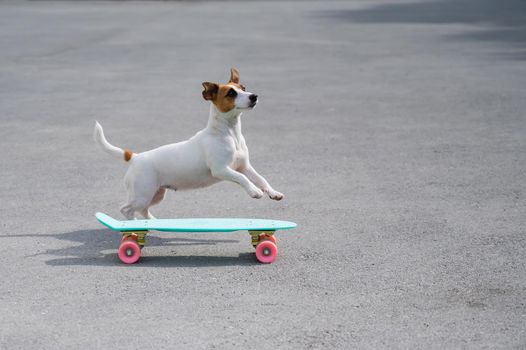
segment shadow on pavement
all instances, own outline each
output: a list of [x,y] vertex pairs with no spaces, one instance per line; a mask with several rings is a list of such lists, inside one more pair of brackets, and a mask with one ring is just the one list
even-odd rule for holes
[[526,58],[526,16],[526,0],[504,0],[500,1],[490,0],[435,0],[433,1],[376,5],[365,9],[332,11],[323,11],[322,15],[360,23],[398,23],[469,24],[478,25],[480,29],[452,36],[451,38],[469,39],[483,41],[503,42],[514,45],[518,51],[510,54],[503,54],[507,57],[521,60]]
[[[59,257],[46,261],[46,264],[53,266],[84,265],[101,266],[124,266],[117,257],[117,250],[121,238],[121,234],[104,229],[95,230],[81,230],[65,233],[45,235],[13,235],[17,237],[33,237],[37,238],[48,237],[82,244],[55,249],[46,249],[35,255],[49,255]],[[244,253],[236,257],[206,256],[179,256],[175,254],[167,256],[150,256],[146,253],[134,266],[193,267],[242,265],[257,264],[253,253]],[[238,240],[185,238],[179,237],[161,237],[149,234],[146,239],[146,249],[157,246],[170,247],[193,245],[214,245],[226,243],[238,243]],[[106,253],[103,251],[111,251]]]

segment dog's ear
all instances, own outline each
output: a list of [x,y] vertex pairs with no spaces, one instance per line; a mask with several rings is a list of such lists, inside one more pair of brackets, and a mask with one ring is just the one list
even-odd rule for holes
[[232,82],[232,83],[239,84],[239,73],[235,68],[231,68],[230,73],[230,78],[229,83]]
[[205,100],[213,100],[215,97],[218,91],[219,86],[217,84],[209,82],[203,82],[202,84],[204,88],[202,95]]

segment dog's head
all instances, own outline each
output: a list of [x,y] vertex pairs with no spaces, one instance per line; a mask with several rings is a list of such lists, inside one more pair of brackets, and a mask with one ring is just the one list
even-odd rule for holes
[[226,84],[219,84],[208,82],[202,82],[204,89],[202,93],[204,99],[212,102],[220,112],[225,113],[234,110],[247,110],[252,109],[256,106],[258,98],[255,94],[245,91],[245,87],[239,83],[239,73],[236,69],[232,68],[230,73],[230,81]]

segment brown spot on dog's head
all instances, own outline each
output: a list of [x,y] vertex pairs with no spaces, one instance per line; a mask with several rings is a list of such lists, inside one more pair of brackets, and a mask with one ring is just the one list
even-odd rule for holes
[[237,93],[233,87],[229,84],[225,85],[219,85],[218,93],[217,93],[216,97],[213,102],[219,111],[225,113],[235,108],[235,104],[237,95]]
[[213,83],[209,82],[203,82],[202,84],[204,88],[203,92],[202,93],[204,99],[213,101],[217,93],[219,87],[218,84]]
[[202,93],[204,99],[212,102],[217,108],[221,112],[225,113],[235,108],[235,102],[237,95],[237,93],[233,87],[236,87],[242,90],[245,90],[244,86],[239,84],[239,72],[233,67],[230,72],[230,81],[226,84],[219,84],[208,82],[202,82],[204,89]]

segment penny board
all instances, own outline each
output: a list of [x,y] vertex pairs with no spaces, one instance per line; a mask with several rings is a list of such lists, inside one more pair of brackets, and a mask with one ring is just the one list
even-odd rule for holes
[[150,230],[170,232],[231,232],[243,230],[254,231],[273,231],[291,229],[297,226],[295,223],[287,221],[262,219],[230,218],[195,218],[173,219],[126,220],[117,220],[103,213],[98,212],[95,216],[100,223],[112,230],[124,232],[125,231],[145,231]]

